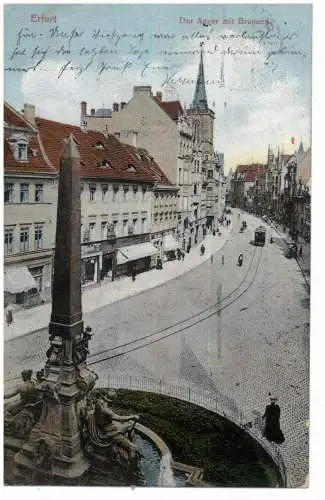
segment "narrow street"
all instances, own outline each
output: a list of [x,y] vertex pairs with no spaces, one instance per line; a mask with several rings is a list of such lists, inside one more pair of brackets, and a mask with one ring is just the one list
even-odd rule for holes
[[[308,294],[299,268],[295,260],[285,258],[280,238],[273,245],[268,243],[261,249],[251,244],[254,228],[261,222],[246,213],[241,218],[247,220],[247,230],[241,235],[236,228],[232,238],[214,258],[180,277],[152,290],[97,310],[85,315],[85,324],[92,327],[94,335],[90,345],[91,349],[89,363],[102,379],[111,375],[124,375],[156,379],[175,384],[190,385],[194,390],[217,391],[234,400],[239,408],[251,419],[263,414],[269,393],[278,397],[281,410],[281,425],[286,439],[280,450],[294,465],[297,485],[302,483],[308,471],[308,422],[309,320]],[[41,368],[48,345],[47,329],[5,342],[5,360],[4,373],[5,383],[10,385],[24,367]],[[216,306],[221,284],[221,298],[233,293],[225,302],[225,307],[218,318]],[[241,252],[244,256],[243,267],[237,267],[237,258]],[[191,316],[189,322],[170,329],[174,325]],[[208,319],[198,313],[211,307],[207,313]],[[148,335],[143,341],[131,342]],[[129,344],[113,351],[106,350]]]

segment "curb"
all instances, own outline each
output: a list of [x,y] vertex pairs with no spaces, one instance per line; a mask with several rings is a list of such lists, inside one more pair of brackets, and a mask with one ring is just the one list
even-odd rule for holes
[[[145,289],[137,291],[128,295],[124,297],[118,298],[109,303],[98,306],[93,308],[85,313],[83,311],[83,317],[86,314],[92,313],[93,311],[97,311],[109,305],[113,304],[130,299],[134,297],[145,293],[156,288],[163,286],[170,281],[178,279],[194,269],[195,269],[206,263],[211,257],[213,255],[217,254],[228,242],[232,234],[235,221],[233,221],[225,239],[223,237],[221,246],[215,251],[211,250],[201,257],[202,258],[201,262],[195,264],[191,267],[184,269],[182,272],[175,276],[171,276],[166,279],[160,283],[150,286]],[[21,334],[13,335],[9,336],[5,338],[6,333],[4,329],[4,344],[19,338],[22,338],[41,331],[47,327],[49,320],[43,326]],[[199,249],[199,244],[198,246],[194,249]],[[218,238],[216,236],[212,238]]]

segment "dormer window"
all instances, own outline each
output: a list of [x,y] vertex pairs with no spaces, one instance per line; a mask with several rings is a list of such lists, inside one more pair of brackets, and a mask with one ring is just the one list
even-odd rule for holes
[[141,157],[138,152],[134,151],[134,156],[137,160],[141,160]]
[[136,172],[136,169],[134,165],[132,164],[128,164],[127,168],[126,169],[127,172]]
[[28,140],[26,136],[19,134],[21,135],[13,135],[9,140],[9,144],[12,151],[15,159],[18,161],[27,161],[28,157]]
[[95,147],[98,149],[104,149],[104,146],[102,142],[98,141],[94,146]]
[[100,164],[101,169],[102,168],[106,168],[111,169],[113,168],[111,163],[107,160],[102,160]]

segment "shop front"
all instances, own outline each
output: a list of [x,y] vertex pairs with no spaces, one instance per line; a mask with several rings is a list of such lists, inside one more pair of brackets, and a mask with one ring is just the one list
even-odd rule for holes
[[116,240],[115,234],[110,240],[108,240],[101,244],[102,262],[102,266],[100,272],[100,279],[103,280],[107,279],[113,281],[114,281],[115,277],[116,261],[116,252],[115,248]]
[[99,249],[99,245],[88,245],[86,246],[82,246],[81,265],[81,282],[83,286],[86,286],[94,284],[100,281],[100,270],[102,266],[102,254]]
[[166,260],[175,260],[176,258],[176,251],[179,247],[178,243],[172,234],[168,234],[163,237],[163,249],[165,256]]
[[120,277],[124,275],[131,275],[132,271],[135,270],[136,274],[146,271],[156,266],[156,263],[158,252],[157,248],[150,242],[144,242],[146,243],[141,243],[124,247],[120,247],[117,251],[116,258],[116,277]]
[[26,308],[40,303],[40,297],[37,283],[26,266],[11,266],[4,269],[4,303],[5,307],[11,304],[16,304]]

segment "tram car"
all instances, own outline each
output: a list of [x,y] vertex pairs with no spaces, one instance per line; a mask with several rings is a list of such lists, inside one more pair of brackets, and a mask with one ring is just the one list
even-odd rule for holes
[[265,244],[266,234],[266,230],[264,227],[260,226],[255,230],[254,237],[254,244],[257,246],[264,246]]

